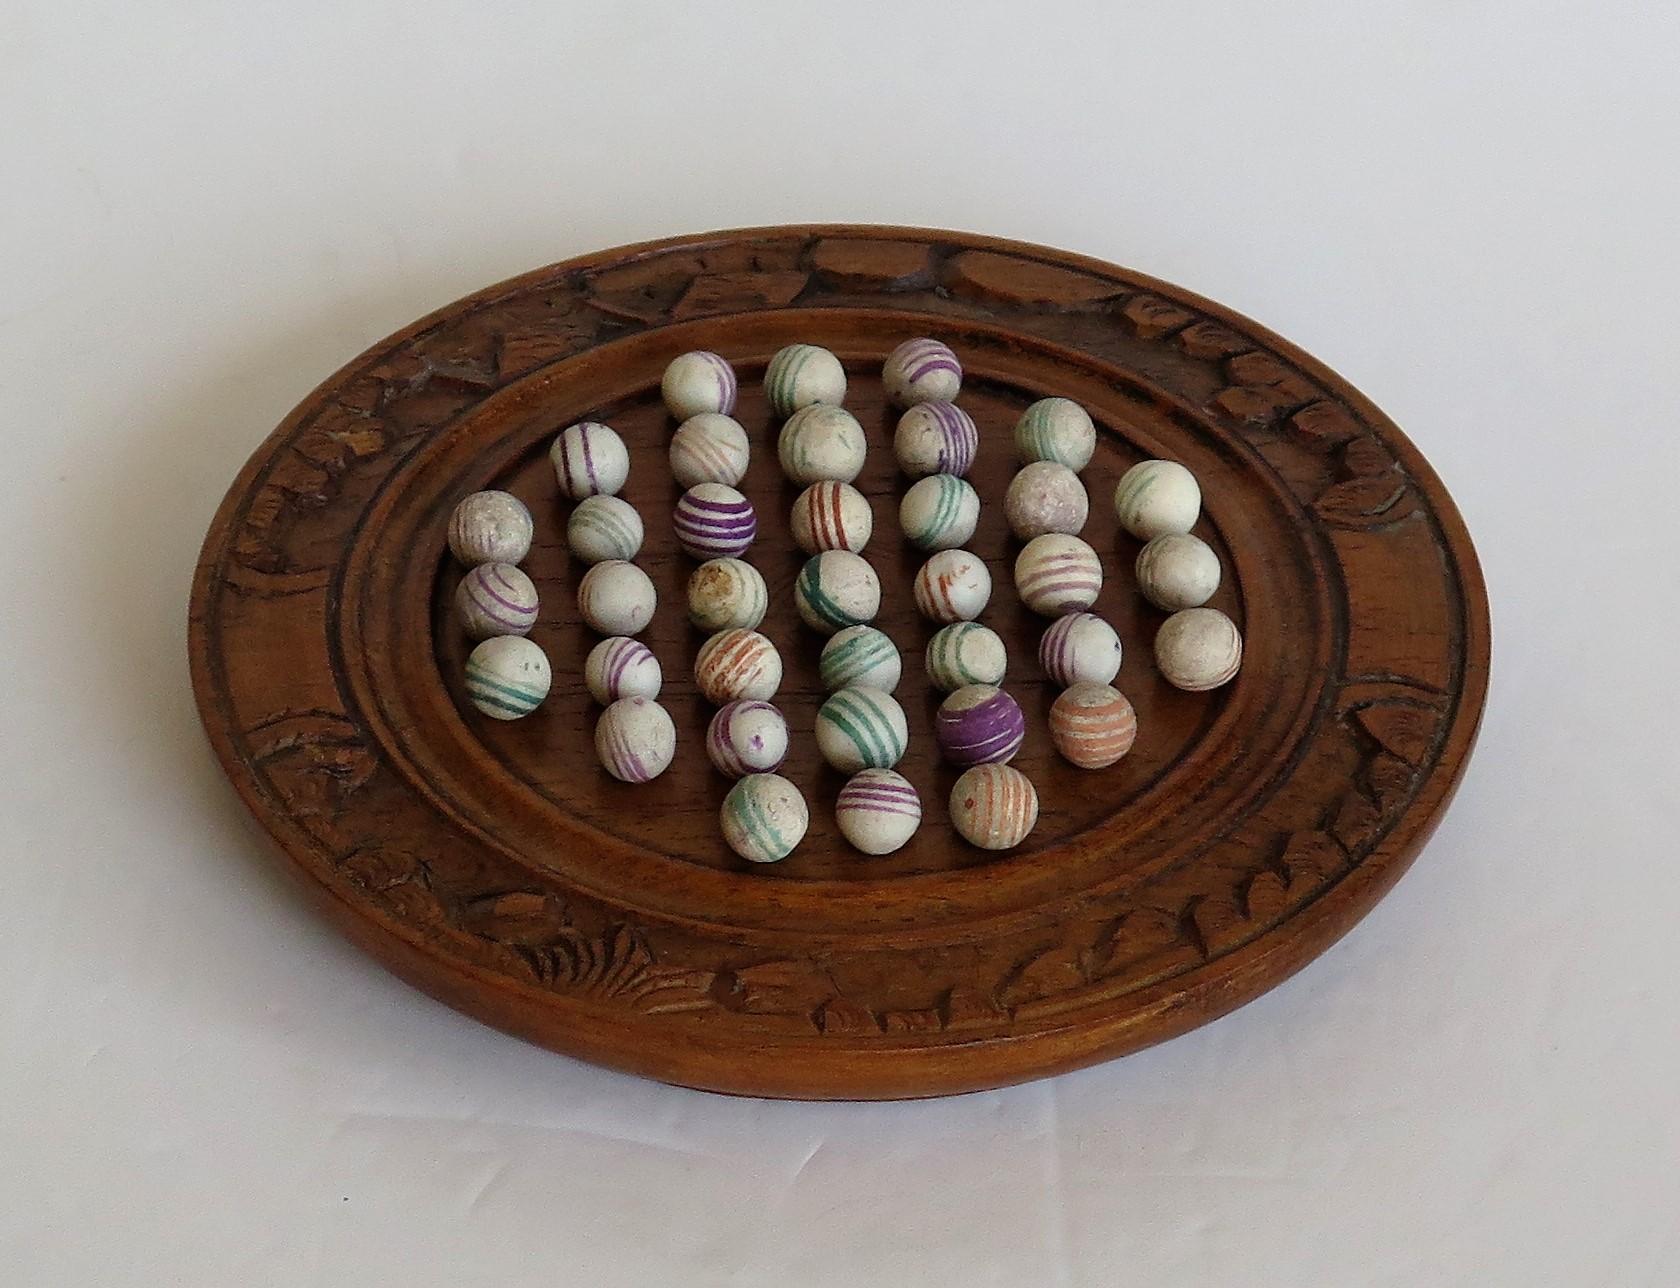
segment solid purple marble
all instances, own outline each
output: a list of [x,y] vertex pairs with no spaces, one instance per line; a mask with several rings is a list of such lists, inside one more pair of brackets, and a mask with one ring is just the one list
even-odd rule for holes
[[971,685],[957,690],[946,698],[936,714],[934,724],[935,739],[945,760],[957,766],[1007,762],[1019,751],[1025,735],[1025,718],[1020,706],[1008,693],[989,685]]

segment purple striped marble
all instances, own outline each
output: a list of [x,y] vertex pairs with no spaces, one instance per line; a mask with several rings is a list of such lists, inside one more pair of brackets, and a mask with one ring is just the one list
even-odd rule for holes
[[946,762],[962,767],[985,763],[1002,763],[1012,759],[1021,747],[1025,733],[1025,717],[1017,702],[1007,693],[991,685],[971,685],[957,690],[945,699],[935,717],[935,739]]
[[870,855],[886,854],[899,849],[913,836],[922,819],[922,809],[918,793],[910,782],[897,772],[887,769],[865,769],[853,776],[840,791],[836,803],[836,821],[842,833],[855,848]]
[[961,386],[962,368],[953,351],[941,341],[924,337],[905,341],[892,350],[883,366],[883,382],[889,397],[895,404],[906,407],[931,401],[948,401],[955,398]]
[[750,547],[757,534],[756,515],[750,502],[738,491],[723,484],[701,483],[685,492],[674,509],[673,524],[678,542],[689,555],[702,560],[740,556]]
[[895,429],[894,452],[902,471],[911,478],[940,473],[964,476],[974,464],[979,436],[976,424],[966,411],[948,401],[927,401],[911,407],[900,418]]
[[500,636],[524,636],[534,627],[538,613],[538,596],[531,579],[516,566],[506,563],[486,563],[471,569],[463,576],[455,595],[456,612],[467,634],[474,639],[484,639]]

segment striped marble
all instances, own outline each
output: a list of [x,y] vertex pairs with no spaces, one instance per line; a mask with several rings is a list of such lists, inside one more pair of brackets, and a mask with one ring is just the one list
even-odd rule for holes
[[761,863],[775,862],[786,858],[803,839],[809,824],[808,808],[798,788],[784,777],[770,772],[743,777],[726,795],[720,810],[720,824],[724,840],[737,855],[750,862]]
[[561,490],[566,497],[575,501],[597,494],[613,495],[620,491],[628,477],[630,465],[628,451],[621,437],[607,425],[596,422],[580,422],[565,429],[555,439],[550,449],[550,458]]
[[1063,688],[1083,682],[1106,684],[1112,681],[1120,668],[1123,652],[1121,640],[1112,626],[1102,618],[1090,613],[1074,613],[1059,617],[1048,626],[1041,637],[1038,653],[1039,664],[1052,682]]
[[801,619],[815,631],[829,636],[846,627],[866,623],[874,618],[880,606],[880,583],[872,566],[860,556],[842,550],[830,550],[814,556],[803,565],[795,581],[795,604]]
[[684,421],[675,431],[668,448],[669,462],[673,476],[682,487],[689,488],[701,483],[717,483],[733,487],[745,476],[750,460],[750,443],[744,428],[729,415],[704,411]]
[[930,620],[943,623],[971,620],[979,615],[990,599],[992,583],[989,571],[982,559],[967,550],[956,549],[937,552],[924,563],[917,573],[912,588],[914,602],[919,612]]
[[952,474],[935,474],[920,479],[906,491],[900,502],[900,525],[905,537],[920,549],[930,551],[952,549],[965,544],[974,534],[980,514],[980,502],[977,492],[967,481]]
[[593,565],[580,581],[577,594],[580,615],[593,630],[604,635],[634,635],[644,629],[652,618],[657,604],[657,594],[651,579],[637,566],[626,561],[608,560]]
[[465,690],[474,707],[484,715],[501,720],[517,719],[532,712],[548,695],[552,681],[551,667],[544,651],[532,641],[518,636],[500,636],[483,641],[471,651],[465,665]]
[[539,605],[537,592],[532,581],[521,569],[510,563],[484,563],[468,570],[457,587],[454,604],[457,616],[469,637],[480,640],[498,636],[528,634],[537,621]]
[[1136,716],[1130,701],[1117,690],[1106,684],[1082,682],[1071,686],[1058,695],[1050,710],[1049,727],[1053,745],[1067,761],[1079,768],[1101,768],[1113,764],[1126,754],[1134,743],[1137,731]]
[[1240,668],[1243,655],[1243,641],[1238,629],[1228,616],[1214,608],[1196,607],[1175,613],[1164,622],[1157,633],[1154,650],[1157,666],[1163,676],[1174,686],[1187,691],[1205,691],[1220,687],[1234,678]]
[[805,486],[825,479],[849,483],[861,472],[867,458],[867,442],[862,426],[851,413],[838,406],[815,404],[795,412],[782,427],[778,439],[778,459],[785,475],[794,483]]
[[959,834],[976,847],[989,850],[1005,850],[1019,845],[1030,833],[1038,820],[1038,797],[1031,781],[1020,771],[1007,764],[987,763],[967,769],[956,780],[949,799],[950,817]]
[[1023,463],[1046,461],[1058,463],[1076,472],[1082,471],[1089,462],[1095,450],[1096,435],[1094,423],[1084,408],[1071,400],[1059,397],[1049,397],[1033,403],[1025,410],[1015,426],[1014,437],[1018,455]]
[[873,513],[867,498],[849,483],[826,480],[811,484],[796,498],[791,511],[791,527],[795,542],[808,556],[835,549],[861,553],[873,534]]
[[854,625],[840,630],[825,643],[819,659],[819,675],[824,689],[830,692],[855,685],[864,685],[891,693],[902,679],[902,660],[896,644],[883,632],[868,625]]
[[892,768],[904,755],[908,741],[908,725],[902,708],[892,696],[883,691],[863,686],[855,686],[839,690],[828,697],[819,709],[815,727],[817,747],[829,765],[845,773],[852,773],[865,768]]
[[700,483],[688,489],[678,500],[673,515],[673,525],[679,545],[692,557],[703,560],[741,555],[750,547],[757,534],[756,515],[750,502],[736,489],[720,483]]
[[883,364],[883,383],[888,397],[898,406],[905,407],[937,400],[949,402],[957,396],[961,386],[962,368],[955,354],[949,346],[939,340],[923,337],[904,341],[892,350]]
[[1103,583],[1103,570],[1096,552],[1079,537],[1051,532],[1034,538],[1018,554],[1014,567],[1015,586],[1022,602],[1035,613],[1052,617],[1084,610],[1095,602]]
[[529,510],[518,498],[504,491],[486,490],[465,496],[452,513],[446,539],[454,557],[468,567],[491,562],[518,564],[530,550],[535,525]]
[[759,571],[744,560],[730,557],[705,561],[691,574],[686,587],[689,619],[698,629],[711,633],[731,628],[756,628],[764,618],[769,602],[767,586]]
[[572,553],[583,562],[592,564],[612,559],[631,560],[639,553],[645,534],[642,520],[635,508],[620,497],[599,495],[586,498],[575,506],[567,522],[567,542]]
[[882,855],[896,851],[911,839],[921,823],[922,809],[918,793],[908,780],[893,770],[872,768],[860,771],[847,781],[838,794],[835,810],[837,826],[848,842],[866,855]]
[[707,351],[691,351],[677,356],[667,366],[661,379],[661,393],[666,406],[674,418],[682,422],[704,413],[731,414],[735,408],[738,391],[737,376],[730,364],[718,354]]
[[960,688],[945,698],[937,711],[934,722],[935,741],[947,763],[960,767],[978,764],[1007,762],[1017,754],[1025,738],[1025,717],[1019,705],[1011,695],[991,685],[977,684]]
[[941,473],[963,476],[972,468],[978,449],[978,428],[966,411],[949,402],[925,402],[910,408],[898,420],[894,436],[894,453],[901,470],[911,478]]
[[697,653],[694,670],[696,685],[707,700],[718,705],[743,699],[768,700],[775,695],[783,677],[783,664],[775,645],[765,636],[751,629],[733,628],[714,634],[702,643]]
[[604,706],[626,697],[657,698],[662,686],[662,668],[657,658],[645,644],[626,636],[614,636],[599,641],[590,651],[585,660],[584,671],[585,684],[594,700]]
[[610,775],[622,782],[633,784],[645,783],[662,774],[674,758],[677,739],[675,724],[667,711],[654,700],[644,697],[627,697],[611,703],[597,721],[594,740],[598,759]]
[[971,685],[996,685],[1003,679],[1007,666],[1007,650],[1002,638],[989,628],[971,621],[961,621],[942,627],[929,640],[923,657],[929,681],[938,689],[949,692]]
[[1114,506],[1122,527],[1139,540],[1148,541],[1165,534],[1188,532],[1198,519],[1201,506],[1200,488],[1193,474],[1182,464],[1165,460],[1148,460],[1135,465],[1123,475],[1115,489]]
[[789,735],[785,719],[780,711],[768,702],[753,700],[728,702],[716,712],[709,724],[706,736],[707,754],[716,769],[729,778],[740,778],[749,774],[773,772],[781,765],[788,751]]
[[847,385],[844,369],[833,353],[821,347],[807,344],[792,344],[781,349],[771,359],[765,372],[764,389],[772,410],[777,416],[787,417],[802,408],[816,404],[840,405],[844,401]]

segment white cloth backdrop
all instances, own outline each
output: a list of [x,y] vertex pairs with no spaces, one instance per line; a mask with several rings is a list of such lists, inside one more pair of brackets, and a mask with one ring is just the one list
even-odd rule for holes
[[[9,3],[0,36],[0,1020],[0,1280],[10,1285],[738,1284],[1619,1285],[1680,1283],[1680,844],[1675,840],[1677,563],[1680,28],[1671,4],[1442,0],[1155,4],[767,4]],[[1479,753],[1452,812],[1410,875],[1350,937],[1291,982],[1228,1019],[1124,1062],[992,1095],[887,1106],[772,1104],[699,1095],[580,1065],[484,1029],[401,985],[326,929],[282,878],[209,757],[187,692],[184,603],[199,538],[238,465],[298,398],[367,343],[475,287],[558,258],[653,235],[814,218],[960,226],[1085,251],[1185,284],[1262,320],[1342,371],[1408,429],[1457,496],[1485,561],[1495,618],[1495,678]]]

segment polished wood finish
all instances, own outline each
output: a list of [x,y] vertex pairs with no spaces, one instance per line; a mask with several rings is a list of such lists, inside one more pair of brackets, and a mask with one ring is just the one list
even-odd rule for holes
[[[1320,364],[1231,311],[1127,270],[1034,246],[925,230],[803,226],[714,234],[613,251],[553,266],[471,296],[369,350],[310,396],[257,452],[230,490],[205,543],[191,602],[191,663],[205,728],[233,783],[334,921],[401,976],[472,1015],[562,1051],[691,1086],[779,1096],[901,1098],[988,1087],[1079,1066],[1167,1038],[1230,1010],[1288,975],[1347,930],[1395,881],[1428,837],[1464,769],[1485,699],[1490,634],[1484,588],[1464,525],[1428,464],[1380,412]],[[812,739],[820,639],[798,624],[790,588],[799,564],[760,379],[771,352],[795,338],[827,345],[843,358],[873,451],[860,485],[874,505],[883,626],[904,650],[912,749],[901,768],[924,795],[924,828],[899,854],[871,860],[848,849],[832,821],[840,777],[822,766]],[[780,701],[795,733],[788,769],[813,806],[809,837],[786,863],[754,869],[727,852],[715,816],[726,785],[707,766],[682,590],[692,563],[675,547],[659,376],[670,356],[699,346],[725,354],[739,369],[761,536],[751,554],[773,593],[766,627],[788,665]],[[913,613],[909,581],[920,559],[902,540],[880,364],[894,343],[924,333],[947,340],[968,368],[961,401],[981,426],[979,552],[997,584],[985,617],[1012,649],[1007,686],[1027,711],[1030,730],[1020,759],[1043,801],[1040,825],[1018,852],[988,855],[961,842],[945,814],[953,773],[936,762],[921,651],[932,628]],[[1108,577],[1098,606],[1126,641],[1120,684],[1138,711],[1137,747],[1108,770],[1076,771],[1051,751],[1034,619],[1014,597],[1001,497],[1015,465],[1009,430],[1027,402],[1055,392],[1084,402],[1101,426],[1087,532]],[[616,425],[633,449],[627,498],[641,509],[661,610],[644,636],[662,660],[681,747],[671,771],[640,789],[613,782],[595,764],[581,662],[594,637],[577,621],[564,515],[545,449],[557,429],[587,415]],[[1154,670],[1149,643],[1162,616],[1140,598],[1109,498],[1122,471],[1150,454],[1184,460],[1201,478],[1207,503],[1199,531],[1221,554],[1227,578],[1215,601],[1245,628],[1247,663],[1234,684],[1208,695],[1176,692]],[[468,647],[447,612],[458,573],[444,547],[446,517],[462,495],[485,486],[507,487],[531,505],[539,530],[527,567],[544,599],[536,638],[554,661],[555,691],[536,715],[509,725],[481,718],[464,702],[459,673]]]

